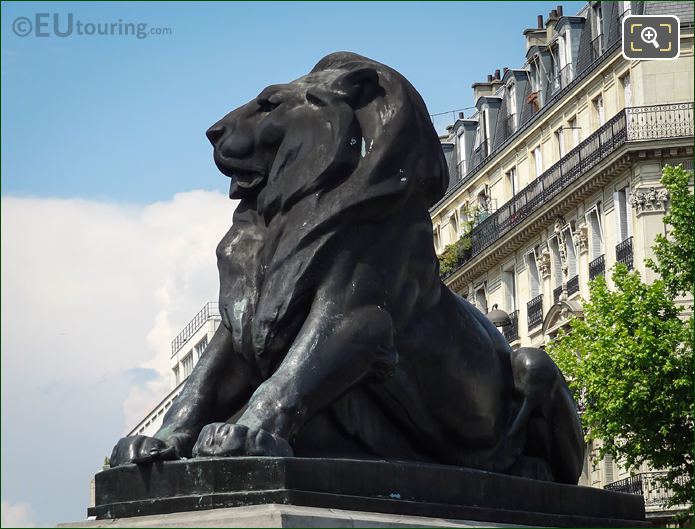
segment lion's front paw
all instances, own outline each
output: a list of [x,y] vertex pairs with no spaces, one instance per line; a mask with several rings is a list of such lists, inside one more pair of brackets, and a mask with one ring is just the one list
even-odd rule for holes
[[159,439],[141,435],[126,437],[119,440],[114,448],[110,458],[110,467],[116,467],[122,465],[131,463],[140,464],[152,462],[156,460],[167,460],[178,459],[179,456],[176,448]]
[[193,457],[233,456],[266,456],[291,457],[293,452],[288,442],[263,430],[255,430],[239,424],[217,423],[212,423],[203,428],[193,449]]

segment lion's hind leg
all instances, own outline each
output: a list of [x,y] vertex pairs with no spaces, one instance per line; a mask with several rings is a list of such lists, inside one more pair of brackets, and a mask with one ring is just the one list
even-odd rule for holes
[[575,405],[561,372],[547,354],[540,349],[525,347],[512,352],[512,368],[516,392],[524,399],[508,432],[509,441],[517,445],[520,456],[510,472],[524,476],[576,484],[582,469],[584,445],[582,429]]

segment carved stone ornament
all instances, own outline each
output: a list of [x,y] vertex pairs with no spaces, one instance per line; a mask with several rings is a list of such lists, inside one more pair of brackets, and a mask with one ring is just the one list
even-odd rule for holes
[[636,189],[630,193],[629,202],[631,206],[635,209],[637,216],[643,213],[660,212],[665,212],[668,204],[669,196],[668,190],[664,188],[657,190],[653,185],[647,189],[641,188]]
[[580,253],[584,253],[588,251],[588,229],[586,225],[582,225],[574,232],[573,237],[574,244]]
[[537,266],[540,273],[543,279],[549,278],[551,274],[551,256],[549,250],[546,245],[543,249],[541,253],[537,258]]

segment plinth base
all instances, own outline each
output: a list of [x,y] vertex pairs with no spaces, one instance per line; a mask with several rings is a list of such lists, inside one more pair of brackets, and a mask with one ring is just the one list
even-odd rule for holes
[[[594,527],[649,526],[644,520],[644,504],[641,496],[606,491],[598,489],[538,481],[458,467],[397,462],[332,459],[243,457],[198,459],[119,467],[98,473],[95,478],[96,505],[87,512],[99,519],[126,518],[223,508],[273,504],[320,508],[328,513],[335,509],[402,516],[412,516],[472,522],[489,522],[493,524],[559,527]],[[336,519],[332,527],[351,527]],[[195,524],[207,525],[205,520],[196,520]],[[175,525],[183,524],[183,519],[176,518]],[[318,525],[326,525],[328,521],[322,518]],[[202,516],[214,516],[218,514],[198,513]],[[293,525],[274,525],[287,528]],[[297,525],[307,525],[304,520]]]

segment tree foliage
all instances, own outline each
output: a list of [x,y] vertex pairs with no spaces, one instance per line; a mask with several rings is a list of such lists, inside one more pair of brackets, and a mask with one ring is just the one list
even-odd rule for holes
[[612,272],[614,288],[610,289],[602,276],[590,284],[590,299],[584,306],[584,319],[573,319],[567,332],[562,333],[547,349],[568,379],[568,383],[583,411],[582,420],[588,439],[603,440],[602,452],[623,460],[629,470],[637,470],[645,461],[651,468],[668,470],[663,484],[674,491],[670,505],[691,503],[694,494],[693,421],[695,407],[693,377],[693,326],[692,305],[686,307],[681,296],[693,296],[693,191],[688,187],[693,175],[680,167],[664,169],[662,182],[670,193],[671,201],[668,214],[664,218],[669,236],[656,238],[654,249],[656,261],[646,263],[660,274],[660,278],[649,284],[644,283],[636,270],[631,272],[621,263]]
[[461,234],[458,240],[446,246],[442,252],[438,257],[440,269],[440,275],[445,276],[469,258],[472,246],[471,231],[480,218],[481,210],[477,207],[473,208],[468,208],[462,209],[467,219],[461,225],[460,232]]

